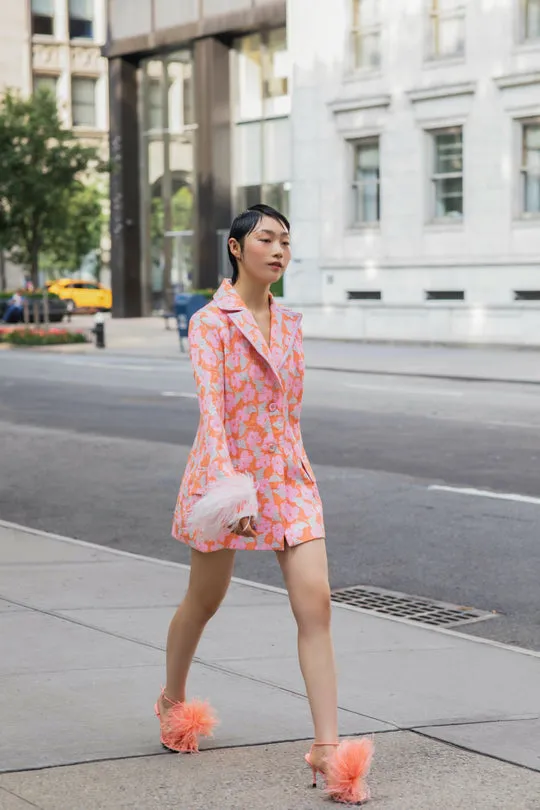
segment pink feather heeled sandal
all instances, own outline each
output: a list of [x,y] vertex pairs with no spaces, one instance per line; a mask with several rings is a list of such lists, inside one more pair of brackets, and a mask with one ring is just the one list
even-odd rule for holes
[[[305,760],[312,770],[313,776],[313,787],[317,787],[317,774],[320,773],[326,781],[325,791],[335,802],[352,805],[363,805],[370,799],[370,792],[365,780],[369,772],[373,755],[374,747],[373,740],[366,738],[358,740],[345,740],[341,742],[323,743],[313,743],[310,752],[305,755]],[[324,760],[325,770],[313,764],[311,757],[314,747],[332,746],[335,750]]]
[[159,700],[154,707],[154,712],[160,723],[161,736],[160,737],[162,746],[168,750],[180,753],[194,753],[199,751],[199,737],[211,737],[218,721],[210,704],[206,701],[194,700],[187,702],[172,701],[166,694],[162,687],[161,698],[172,706],[163,718],[160,713]]

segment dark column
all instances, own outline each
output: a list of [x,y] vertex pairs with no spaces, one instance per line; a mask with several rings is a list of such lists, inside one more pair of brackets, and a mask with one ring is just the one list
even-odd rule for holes
[[140,317],[142,313],[140,231],[139,143],[139,130],[137,100],[137,70],[135,65],[122,58],[114,58],[109,61],[110,123],[110,155],[112,163],[110,186],[111,218],[111,268],[114,317]]
[[195,106],[198,126],[197,135],[196,162],[197,184],[196,205],[195,270],[194,287],[202,288],[215,287],[218,279],[218,247],[217,230],[229,228],[231,216],[231,179],[230,174],[231,152],[231,131],[229,89],[229,48],[214,37],[196,40],[194,48]]

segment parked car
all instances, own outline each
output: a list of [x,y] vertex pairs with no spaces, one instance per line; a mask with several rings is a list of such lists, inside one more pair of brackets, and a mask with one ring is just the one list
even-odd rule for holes
[[[58,296],[51,294],[48,300],[49,321],[53,323],[62,321],[67,312],[66,302],[60,299]],[[44,309],[42,296],[39,292],[33,293],[21,294],[22,299],[27,301],[29,322],[34,323],[34,304],[37,300],[38,308],[38,317],[40,322],[44,322]],[[13,294],[0,294],[0,321],[3,320],[9,307]],[[24,308],[10,318],[10,322],[15,323],[22,322],[24,318]]]
[[68,278],[61,278],[47,284],[49,292],[57,295],[65,302],[68,312],[85,312],[108,311],[112,308],[112,291],[108,288],[97,282],[81,281]]

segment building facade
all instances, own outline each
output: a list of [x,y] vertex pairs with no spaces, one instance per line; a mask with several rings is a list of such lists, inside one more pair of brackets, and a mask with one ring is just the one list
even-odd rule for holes
[[[106,11],[105,0],[26,0],[22,2],[1,2],[2,24],[0,31],[0,91],[12,87],[27,96],[39,88],[48,88],[56,97],[61,118],[84,142],[100,148],[105,158],[108,151],[108,76],[107,61],[100,53],[106,39]],[[6,263],[6,283],[9,288],[21,283],[21,270]]]
[[173,290],[184,284],[213,288],[227,272],[226,235],[233,213],[260,200],[276,205],[291,217],[294,257],[285,279],[285,301],[303,312],[307,336],[372,340],[522,343],[540,343],[540,0],[287,0],[196,0],[175,4],[160,0],[109,0],[107,54],[110,78],[111,150],[117,169],[112,179],[112,265],[116,315],[139,315],[167,305]]
[[292,64],[292,136],[291,210],[295,259],[287,275],[286,298],[304,313],[305,332],[312,336],[389,340],[540,344],[540,0],[333,0],[316,4],[320,14],[313,14],[313,0],[290,0],[288,19],[289,58]]
[[285,27],[286,9],[284,0],[208,0],[172,3],[161,0],[109,0],[109,37],[105,52],[109,60],[110,93],[111,155],[116,167],[111,180],[111,227],[114,311],[117,316],[137,316],[170,306],[173,291],[188,284],[200,288],[214,287],[227,272],[226,238],[233,211],[262,200],[288,209],[291,170],[290,89]]

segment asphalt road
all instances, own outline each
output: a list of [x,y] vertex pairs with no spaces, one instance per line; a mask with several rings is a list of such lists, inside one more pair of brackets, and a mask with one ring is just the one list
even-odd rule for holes
[[[371,585],[500,613],[495,618],[463,627],[464,631],[540,650],[540,390],[532,386],[448,382],[311,371],[307,376],[303,423],[305,444],[316,471],[325,506],[332,586]],[[60,355],[34,352],[0,352],[0,519],[152,556],[188,562],[190,552],[170,537],[171,515],[186,458],[197,427],[198,412],[191,372],[187,360],[172,361],[133,357]],[[280,573],[273,554],[237,554],[236,574],[242,578],[281,585]],[[481,497],[477,490],[515,495],[511,500]],[[464,488],[476,490],[468,495],[455,490]]]

